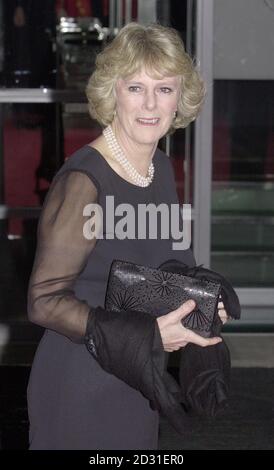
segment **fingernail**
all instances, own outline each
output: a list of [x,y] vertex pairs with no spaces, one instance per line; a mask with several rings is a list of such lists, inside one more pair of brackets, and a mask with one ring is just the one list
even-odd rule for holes
[[187,303],[188,306],[192,308],[193,307],[195,306],[195,301],[193,300],[188,300]]

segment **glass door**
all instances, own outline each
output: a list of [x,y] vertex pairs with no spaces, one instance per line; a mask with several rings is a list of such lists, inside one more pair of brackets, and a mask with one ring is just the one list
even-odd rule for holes
[[[1,130],[0,171],[0,252],[1,256],[0,291],[0,338],[6,338],[0,346],[1,363],[15,359],[31,362],[36,342],[44,331],[27,321],[27,287],[35,252],[37,224],[42,204],[55,173],[62,164],[74,151],[95,138],[101,131],[98,125],[88,117],[84,88],[98,52],[104,44],[112,38],[123,25],[133,20],[144,24],[154,21],[173,26],[180,32],[189,49],[192,38],[189,27],[194,2],[185,0],[106,0],[99,2],[91,2],[91,8],[81,9],[81,2],[23,1],[19,3],[15,0],[7,2],[0,0],[0,22],[3,26],[0,37],[0,108]],[[173,158],[179,196],[181,201],[190,202],[193,167],[190,149],[190,130],[177,132],[173,138],[164,140],[160,144]],[[24,357],[20,354],[24,346]]]
[[81,2],[62,2],[49,0],[33,1],[0,0],[0,22],[2,26],[0,37],[0,121],[1,128],[0,169],[0,251],[1,261],[0,284],[0,352],[1,364],[16,361],[30,363],[36,343],[43,331],[27,320],[27,288],[35,251],[37,223],[42,205],[52,179],[66,158],[78,148],[90,141],[100,133],[99,127],[88,118],[86,100],[84,91],[87,79],[91,72],[97,54],[113,32],[109,27],[113,20],[114,10],[110,8],[113,2],[92,2],[93,6],[81,9]]
[[[243,308],[242,323],[252,325],[259,329],[263,324],[270,326],[274,324],[274,131],[273,123],[274,73],[273,61],[268,60],[272,54],[274,7],[273,2],[252,0],[233,0],[229,2],[222,0],[197,2],[197,23],[200,27],[197,37],[197,49],[200,53],[202,74],[205,70],[208,90],[207,104],[196,129],[196,144],[195,157],[201,164],[195,166],[195,193],[199,208],[195,233],[203,234],[196,242],[198,261],[210,264],[212,268],[224,274],[237,288]],[[204,165],[208,165],[206,173],[202,173]],[[205,194],[205,200],[200,196]]]

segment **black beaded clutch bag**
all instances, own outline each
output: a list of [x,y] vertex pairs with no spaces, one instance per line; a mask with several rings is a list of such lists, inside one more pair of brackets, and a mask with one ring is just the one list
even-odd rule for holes
[[118,312],[122,310],[134,310],[148,313],[156,317],[160,316],[176,309],[187,300],[192,299],[196,302],[196,308],[186,316],[182,321],[183,325],[188,328],[205,337],[210,337],[212,334],[212,326],[217,312],[217,308],[221,285],[206,279],[196,279],[196,278],[123,261],[115,260],[112,264],[110,270],[105,301],[105,310]]

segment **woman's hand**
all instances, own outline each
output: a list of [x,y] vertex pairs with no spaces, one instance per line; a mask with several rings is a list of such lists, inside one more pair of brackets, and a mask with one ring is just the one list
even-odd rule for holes
[[224,324],[228,321],[229,317],[226,310],[225,311],[223,302],[218,302],[218,314],[223,324]]
[[205,338],[184,327],[180,321],[189,314],[195,307],[195,303],[193,300],[189,300],[181,305],[179,308],[167,314],[157,318],[159,328],[163,344],[164,350],[168,352],[174,351],[186,346],[186,344],[190,342],[203,347],[214,345],[222,341],[222,339],[218,337],[210,338]]

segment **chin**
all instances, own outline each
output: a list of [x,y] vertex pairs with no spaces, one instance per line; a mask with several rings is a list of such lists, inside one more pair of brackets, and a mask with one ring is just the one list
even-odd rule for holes
[[154,144],[158,142],[165,134],[165,132],[164,131],[160,132],[159,129],[142,129],[142,132],[138,132],[138,134],[136,134],[136,141],[137,141],[143,144]]
[[138,143],[142,144],[143,145],[153,145],[157,144],[160,138],[161,137],[149,138],[145,138],[143,135],[142,139],[138,139]]

